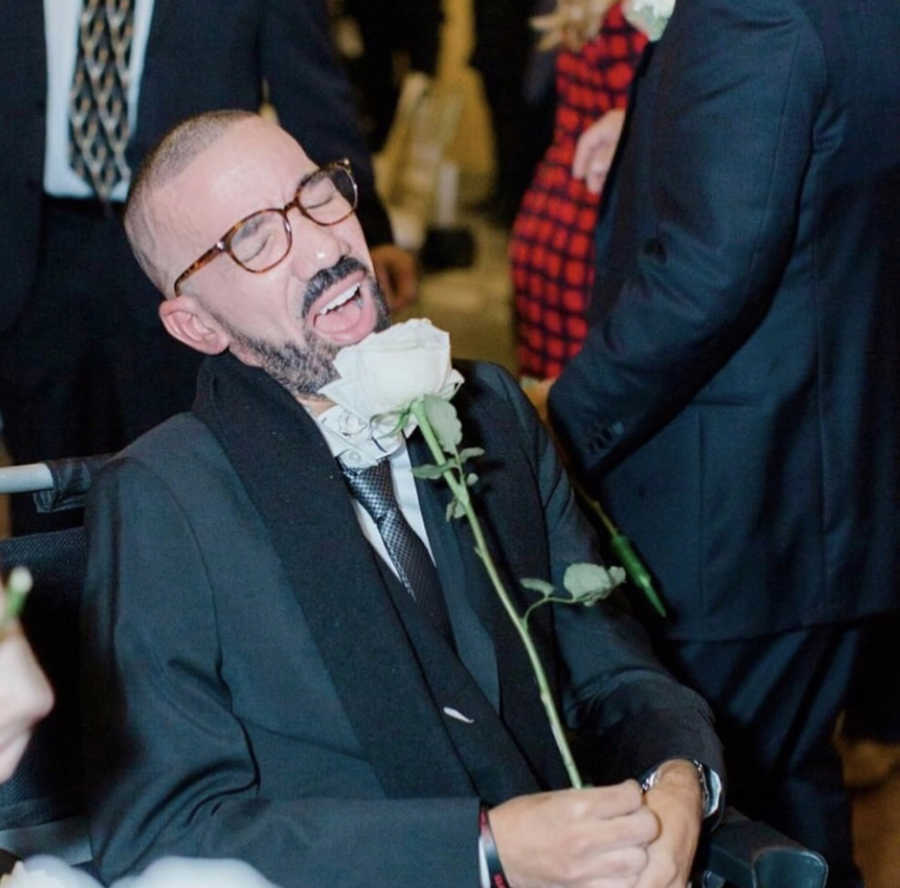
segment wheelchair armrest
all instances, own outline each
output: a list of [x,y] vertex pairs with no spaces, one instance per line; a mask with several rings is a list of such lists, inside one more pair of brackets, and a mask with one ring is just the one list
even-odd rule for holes
[[41,489],[36,489],[32,496],[38,513],[54,512],[83,507],[89,489],[93,479],[112,454],[101,454],[88,457],[78,457],[50,460],[45,464],[52,478],[52,487]]
[[703,842],[698,852],[695,864],[696,872],[703,875],[698,880],[702,888],[724,888],[729,885],[738,888],[824,888],[827,879],[828,867],[824,858],[819,854],[806,848],[764,823],[750,820],[734,809],[728,808],[722,821]]

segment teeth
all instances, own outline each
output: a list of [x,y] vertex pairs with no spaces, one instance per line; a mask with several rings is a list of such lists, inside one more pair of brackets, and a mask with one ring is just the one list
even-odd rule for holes
[[355,284],[336,296],[320,310],[319,315],[323,315],[341,306],[353,298],[357,293],[359,289],[359,284]]

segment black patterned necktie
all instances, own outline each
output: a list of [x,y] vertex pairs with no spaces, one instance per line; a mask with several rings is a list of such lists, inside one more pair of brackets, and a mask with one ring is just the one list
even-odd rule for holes
[[436,569],[424,544],[405,519],[394,494],[389,461],[385,458],[373,466],[358,470],[341,465],[345,479],[353,495],[374,520],[400,581],[435,627],[450,641],[452,636],[448,613]]
[[89,184],[101,201],[108,202],[115,186],[130,175],[125,156],[129,135],[128,107],[127,103],[130,58],[133,33],[133,0],[85,0],[79,21],[77,56],[69,98],[69,163],[76,173]]

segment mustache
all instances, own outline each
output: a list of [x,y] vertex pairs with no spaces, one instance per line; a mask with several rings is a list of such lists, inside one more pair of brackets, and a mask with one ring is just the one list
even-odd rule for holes
[[319,270],[309,281],[305,290],[302,311],[302,317],[306,317],[313,303],[330,287],[356,271],[362,271],[367,275],[371,274],[369,270],[361,261],[351,256],[343,256],[331,267]]

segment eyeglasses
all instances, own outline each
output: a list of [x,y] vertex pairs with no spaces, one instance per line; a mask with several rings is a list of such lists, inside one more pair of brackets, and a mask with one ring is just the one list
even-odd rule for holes
[[257,211],[239,220],[209,249],[175,279],[174,290],[176,297],[180,295],[180,287],[187,278],[221,254],[226,253],[241,267],[252,273],[263,273],[278,265],[290,252],[292,245],[292,229],[288,216],[289,211],[295,206],[302,215],[321,226],[335,225],[350,216],[356,207],[358,198],[357,184],[352,174],[349,160],[341,159],[320,168],[303,177],[292,200],[280,209],[270,208]]

